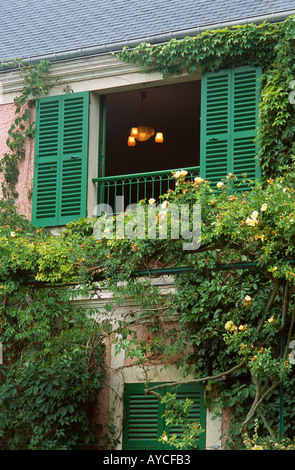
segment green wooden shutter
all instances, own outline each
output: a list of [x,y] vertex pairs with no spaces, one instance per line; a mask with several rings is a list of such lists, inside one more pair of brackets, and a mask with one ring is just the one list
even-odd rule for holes
[[[258,151],[258,146],[255,140],[257,136],[260,82],[259,79],[261,75],[261,68],[253,67],[248,67],[244,68],[237,68],[232,71],[233,101],[233,119],[232,126],[233,138],[231,144],[231,173],[237,175],[239,182],[242,178],[242,174],[247,172],[247,177],[252,180],[260,178],[260,169],[255,157]],[[246,189],[246,184],[244,183],[239,186],[241,190]]]
[[159,399],[153,396],[144,394],[144,384],[125,384],[124,401],[124,408],[125,418],[123,440],[123,450],[158,450],[163,448],[162,443],[157,440],[163,434],[163,421],[161,418],[164,412],[164,406],[160,403]]
[[[257,144],[255,140],[257,134],[259,95],[259,78],[261,74],[261,67],[255,67],[245,66],[211,73],[204,73],[202,77],[201,114],[201,147],[200,172],[202,177],[212,182],[212,186],[216,188],[216,184],[230,173],[235,174],[239,182],[242,178],[242,174],[247,173],[249,179],[256,179],[260,177],[259,167],[254,157],[257,153]],[[241,190],[246,188],[242,185]]]
[[[182,430],[177,425],[170,428],[167,426],[163,417],[165,410],[164,404],[161,404],[159,399],[153,396],[144,394],[144,384],[139,383],[135,384],[125,384],[124,399],[124,418],[123,441],[123,450],[172,450],[168,445],[164,445],[158,441],[164,430],[167,435],[172,434],[181,435]],[[166,384],[166,386],[156,391],[163,396],[168,392],[176,393],[178,399],[183,399],[190,398],[194,403],[190,412],[189,417],[192,422],[199,421],[204,429],[206,422],[206,412],[203,406],[203,386],[199,384],[183,384],[177,387],[172,387]],[[205,433],[202,433],[199,440],[199,449],[205,449]]]
[[89,92],[79,93],[38,99],[36,106],[36,118],[34,176],[32,222],[36,226],[48,226],[63,225],[77,218],[86,216],[87,192],[88,131]]

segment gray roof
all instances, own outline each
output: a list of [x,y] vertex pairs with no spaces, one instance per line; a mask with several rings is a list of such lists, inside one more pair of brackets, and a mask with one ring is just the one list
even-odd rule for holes
[[295,14],[295,0],[146,0],[0,0],[1,35],[0,48],[0,60],[38,58],[46,56],[54,60],[54,54],[59,57],[85,55],[98,51],[119,50],[124,44],[133,45],[143,40],[151,42],[163,42],[173,37],[182,37],[194,32],[226,23],[256,22],[263,17],[270,21],[276,21],[290,13]]

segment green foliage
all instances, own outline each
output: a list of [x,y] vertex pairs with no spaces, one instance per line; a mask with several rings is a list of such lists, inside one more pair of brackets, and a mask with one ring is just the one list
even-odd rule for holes
[[69,293],[62,289],[42,289],[36,290],[17,282],[12,287],[9,279],[1,288],[1,341],[3,345],[3,364],[0,368],[0,437],[1,447],[5,449],[27,449],[36,450],[85,448],[90,444],[95,442],[91,421],[91,411],[96,402],[97,394],[103,384],[103,349],[101,332],[96,321],[92,318],[87,316],[84,310],[74,309],[69,302]]
[[38,265],[38,248],[52,240],[49,231],[36,229],[23,216],[19,215],[9,201],[1,200],[0,221],[1,256],[0,267],[0,340],[3,346],[3,363],[0,368],[0,447],[6,449],[72,449],[94,443],[94,430],[91,424],[92,410],[95,404],[98,391],[102,388],[104,377],[104,350],[102,342],[102,333],[97,322],[82,309],[74,308],[71,302],[74,295],[78,295],[80,291],[72,292],[64,288],[55,289],[48,287],[44,288],[31,282]]
[[272,450],[270,451],[279,450],[295,450],[295,439],[275,439],[270,437],[264,438],[259,437],[259,423],[257,418],[254,423],[254,430],[253,434],[252,439],[248,438],[243,442],[247,450]]
[[168,426],[178,427],[179,430],[178,435],[174,433],[168,437],[165,431],[159,439],[163,443],[168,446],[174,447],[179,450],[196,449],[198,448],[198,441],[200,434],[204,432],[205,430],[201,428],[200,424],[189,419],[189,413],[194,401],[187,398],[186,400],[176,400],[177,394],[166,393],[162,399],[161,402],[166,405],[166,409],[164,417],[165,421]]
[[[293,438],[292,418],[292,367],[289,362],[287,345],[294,333],[294,275],[293,270],[295,229],[294,206],[295,172],[291,169],[284,177],[268,180],[266,186],[256,183],[252,190],[245,193],[235,187],[235,179],[231,174],[216,191],[205,180],[187,181],[184,176],[177,177],[176,189],[162,196],[166,209],[173,203],[179,206],[188,201],[202,206],[202,238],[200,248],[192,251],[182,250],[182,240],[136,237],[132,239],[113,236],[97,239],[94,234],[95,220],[81,219],[70,224],[56,237],[47,231],[34,228],[24,219],[13,213],[13,207],[4,202],[2,213],[1,252],[1,279],[0,292],[3,297],[2,317],[4,322],[0,340],[5,346],[5,357],[9,359],[9,371],[2,366],[5,376],[1,391],[6,417],[6,430],[16,429],[28,445],[38,447],[37,437],[24,439],[23,429],[28,430],[32,408],[37,420],[34,425],[38,429],[40,419],[46,427],[49,443],[44,440],[44,429],[38,431],[42,437],[42,446],[64,446],[49,430],[50,424],[44,418],[44,397],[54,419],[59,422],[65,406],[55,387],[51,388],[49,376],[68,376],[69,394],[73,394],[75,405],[62,388],[70,412],[74,405],[75,413],[69,424],[77,426],[83,421],[81,413],[75,407],[88,396],[93,398],[91,383],[99,386],[101,361],[99,357],[90,380],[83,347],[94,332],[109,336],[118,353],[124,348],[133,363],[146,369],[152,357],[162,358],[164,368],[172,361],[177,363],[183,374],[192,373],[196,380],[206,383],[206,404],[211,407],[233,409],[231,437],[242,446],[241,425],[244,435],[258,413],[257,396],[260,411],[273,429],[278,426],[278,388],[283,380],[285,389],[286,428],[289,438]],[[113,292],[112,302],[100,314],[101,322],[99,327],[83,314],[74,313],[68,298],[62,303],[58,296],[63,289],[51,290],[50,285],[73,285],[69,292],[75,295],[74,285],[82,284],[85,293],[104,286]],[[153,282],[152,268],[175,268],[174,290],[164,294]],[[112,325],[112,310],[132,297],[135,302],[128,310],[126,317]],[[27,381],[29,390],[35,386],[43,389],[27,403],[29,409],[24,409],[22,386]],[[137,334],[136,322],[145,322],[145,334]],[[285,335],[286,345],[281,356],[280,351],[282,331]],[[33,381],[37,369],[46,379]],[[141,207],[147,215],[150,203],[142,201]],[[77,356],[83,370],[74,366]],[[130,222],[132,214],[124,218],[126,225]],[[86,438],[77,438],[76,442],[87,442]],[[19,415],[26,419],[17,425]],[[168,235],[172,226],[168,216]],[[144,267],[147,275],[138,276]],[[66,351],[68,368],[63,362]],[[56,327],[58,317],[64,322]],[[73,390],[74,376],[78,389]],[[40,408],[35,401],[40,395]],[[176,271],[185,266],[187,272]],[[14,226],[8,223],[15,218]],[[160,223],[156,214],[155,223]]]
[[[49,235],[47,231],[24,225],[18,231],[4,225],[2,235],[3,284],[0,291],[10,299],[14,299],[17,291],[19,301],[11,300],[11,315],[6,312],[2,338],[3,343],[12,342],[12,324],[15,318],[20,331],[14,336],[21,342],[23,334],[36,349],[37,334],[46,350],[40,357],[48,359],[48,350],[54,350],[51,360],[60,356],[56,347],[59,341],[50,340],[47,347],[47,336],[52,321],[58,316],[57,303],[52,301],[50,318],[45,323],[44,299],[39,299],[45,285],[82,284],[86,293],[89,289],[106,287],[113,292],[112,302],[101,313],[100,331],[109,334],[117,352],[125,348],[128,358],[145,370],[153,357],[162,357],[163,367],[174,361],[185,375],[191,372],[197,381],[206,382],[206,403],[217,411],[227,408],[233,409],[230,432],[232,439],[243,448],[242,437],[253,424],[253,419],[259,411],[265,417],[260,426],[263,435],[264,420],[275,430],[278,426],[279,407],[277,391],[280,384],[285,383],[285,426],[289,438],[293,438],[292,418],[292,367],[288,360],[288,344],[294,333],[294,254],[295,227],[294,208],[295,174],[292,168],[285,176],[268,180],[265,187],[257,182],[252,190],[245,193],[235,186],[235,178],[231,174],[216,191],[204,180],[189,181],[178,175],[176,189],[162,196],[167,211],[171,203],[182,207],[182,203],[202,204],[202,238],[200,248],[192,251],[183,251],[181,235],[180,240],[136,237],[132,240],[115,236],[98,239],[94,234],[95,220],[80,220],[72,223],[58,236]],[[153,282],[152,268],[175,268],[174,290],[164,294]],[[134,307],[128,308],[127,316],[112,326],[112,309],[134,298]],[[36,288],[28,306],[20,306],[20,301],[28,298],[26,291],[31,284]],[[145,334],[139,334],[136,327],[137,321],[145,323]],[[65,348],[74,354],[68,363],[73,364],[77,345]],[[140,206],[148,215],[149,203],[143,201]],[[34,366],[46,368],[44,362],[35,361]],[[285,345],[281,354],[281,339],[284,332]],[[30,346],[24,355],[22,346],[21,358],[32,352]],[[68,331],[65,321],[59,333]],[[126,225],[130,222],[132,214],[124,218]],[[148,276],[138,276],[144,267]],[[168,219],[168,236],[172,219]],[[51,364],[47,371],[52,371],[56,367]],[[176,271],[185,266],[187,272]],[[156,214],[154,223],[160,223]]]
[[[202,241],[200,249],[193,252],[183,252],[181,240],[156,240],[138,239],[130,240],[104,239],[98,244],[107,258],[99,264],[111,289],[113,285],[109,279],[112,260],[117,274],[114,280],[124,279],[127,285],[115,291],[121,305],[127,297],[134,296],[139,305],[147,307],[142,299],[150,299],[149,309],[142,308],[141,320],[145,319],[150,331],[145,341],[135,335],[128,337],[128,351],[135,364],[148,366],[148,360],[158,353],[162,355],[164,367],[176,358],[183,373],[193,373],[198,381],[208,383],[206,403],[210,406],[233,409],[231,436],[238,446],[241,425],[251,428],[251,419],[260,410],[275,429],[278,425],[279,410],[276,391],[281,383],[285,383],[285,409],[291,411],[292,401],[288,402],[291,389],[289,385],[292,368],[287,358],[287,347],[280,356],[281,335],[284,331],[286,340],[293,335],[294,314],[293,309],[294,275],[293,270],[294,250],[294,172],[290,171],[286,176],[275,179],[269,179],[265,187],[257,183],[253,190],[245,193],[236,188],[234,178],[230,175],[219,191],[213,191],[205,181],[192,183],[180,177],[175,190],[163,195],[161,199],[171,204],[202,203]],[[164,295],[154,290],[149,282],[141,282],[134,277],[142,265],[153,268],[155,260],[161,260],[161,266],[192,268],[184,273],[174,275],[175,292]],[[286,411],[286,429],[292,438],[291,415]],[[118,339],[117,348],[126,348],[126,342]],[[170,321],[176,318],[178,322],[171,325]]]

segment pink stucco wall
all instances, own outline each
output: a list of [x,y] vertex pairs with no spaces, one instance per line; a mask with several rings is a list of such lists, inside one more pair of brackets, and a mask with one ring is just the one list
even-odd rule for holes
[[[33,178],[34,144],[33,139],[31,138],[27,140],[25,150],[25,158],[19,165],[19,169],[20,173],[19,177],[19,181],[16,188],[19,194],[19,196],[15,203],[18,208],[19,213],[23,214],[30,219],[31,217],[31,200],[27,197],[31,191]],[[6,142],[8,135],[7,133],[11,124],[12,124],[15,118],[15,107],[13,103],[0,105],[0,159],[8,149]],[[31,119],[34,120],[34,112],[31,110]],[[3,174],[0,174],[0,185],[3,180]]]

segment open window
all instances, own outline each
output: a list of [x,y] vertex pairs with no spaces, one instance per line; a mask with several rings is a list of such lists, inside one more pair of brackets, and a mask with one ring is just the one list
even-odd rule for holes
[[[98,204],[107,204],[115,213],[142,199],[155,198],[173,188],[174,180],[170,170],[186,169],[188,179],[199,175],[212,183],[212,187],[216,188],[216,183],[231,173],[236,174],[238,183],[242,182],[245,173],[253,180],[259,179],[259,166],[255,158],[258,152],[257,132],[261,67],[244,66],[215,72],[203,73],[201,80],[187,81],[177,84],[140,88],[126,92],[119,91],[104,95],[100,94],[100,122],[98,174],[91,175],[94,163],[97,170],[97,164],[88,148],[97,148],[97,137],[89,131],[89,92],[84,92],[38,98],[36,102],[36,126],[32,222],[37,226],[55,226],[62,225],[93,212],[87,192],[89,185],[95,185]],[[127,142],[131,127],[141,124],[162,132],[164,137],[164,143],[156,143],[153,136],[145,142],[137,142],[134,147],[128,147]],[[124,206],[116,207],[117,196],[124,198]],[[249,187],[247,183],[242,183],[239,189],[244,190]],[[142,105],[142,91],[145,97]]]
[[[203,73],[201,80],[119,93],[114,93],[106,96],[105,117],[104,152],[99,194],[99,200],[112,208],[112,212],[118,212],[131,203],[135,203],[142,199],[155,198],[172,188],[175,182],[172,177],[171,169],[188,169],[187,179],[198,175],[211,182],[213,188],[230,173],[236,175],[240,190],[249,189],[249,182],[242,182],[245,177],[254,180],[259,178],[259,166],[255,158],[258,150],[256,141],[258,120],[260,67],[245,66],[214,72]],[[128,147],[127,141],[131,128],[138,125],[151,126],[155,132],[163,132],[164,143],[155,143],[153,136],[144,142],[136,142],[135,147]],[[123,196],[124,204],[117,208],[116,203],[118,196]]]
[[[98,202],[110,207],[112,212],[118,212],[127,206],[136,203],[142,199],[157,198],[162,194],[173,188],[174,182],[171,170],[178,169],[181,161],[181,168],[190,168],[191,175],[195,176],[199,173],[200,151],[200,81],[194,81],[170,85],[153,87],[109,94],[102,97],[102,123],[100,148],[101,150],[99,167],[103,178],[99,183],[99,195]],[[141,126],[152,128],[152,135],[143,141],[135,137],[133,146],[128,146],[128,140],[132,128]],[[163,142],[157,143],[155,137],[159,131],[163,136]],[[118,207],[118,201],[121,197],[120,207]]]
[[[200,81],[193,81],[184,83],[110,94],[106,96],[106,123],[105,146],[105,176],[145,173],[178,168],[180,163],[184,167],[198,166],[200,154]],[[145,141],[136,141],[136,145],[132,147],[127,146],[128,137],[132,126],[149,126],[154,129],[155,134]],[[164,137],[163,143],[155,143],[155,136],[158,131],[162,132]]]

